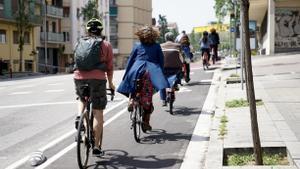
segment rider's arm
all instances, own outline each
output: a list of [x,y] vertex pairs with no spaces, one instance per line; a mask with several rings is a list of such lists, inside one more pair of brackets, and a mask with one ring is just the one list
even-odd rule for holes
[[109,84],[109,88],[114,89],[113,80],[113,53],[111,44],[108,43],[107,46],[108,50],[107,57],[107,70],[106,75],[107,73],[107,79]]

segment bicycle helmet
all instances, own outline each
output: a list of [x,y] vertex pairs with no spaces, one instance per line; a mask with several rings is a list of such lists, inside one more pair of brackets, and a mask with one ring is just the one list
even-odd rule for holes
[[165,35],[165,40],[168,41],[172,41],[173,42],[175,38],[173,33],[171,32],[167,32]]
[[96,33],[94,34],[101,32],[103,29],[103,25],[102,23],[99,19],[93,18],[87,22],[86,26],[86,30],[91,33]]

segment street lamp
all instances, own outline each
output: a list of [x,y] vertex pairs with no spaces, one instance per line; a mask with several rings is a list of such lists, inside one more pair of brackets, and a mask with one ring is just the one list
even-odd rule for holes
[[45,52],[44,50],[45,54],[45,72],[46,74],[48,70],[47,69],[47,63],[48,65],[47,58],[48,58],[47,53],[47,38],[48,40],[47,33],[47,4],[46,0],[42,1],[44,2],[44,31],[43,29],[44,33],[44,42]]

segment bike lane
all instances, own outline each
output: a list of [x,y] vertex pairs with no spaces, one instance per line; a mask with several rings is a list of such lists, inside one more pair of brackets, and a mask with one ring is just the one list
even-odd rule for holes
[[[162,107],[157,93],[154,97],[154,105],[155,109],[150,121],[153,128],[151,132],[142,135],[141,143],[136,143],[133,137],[133,133],[130,129],[130,125],[129,114],[126,110],[126,104],[122,104],[111,112],[105,119],[106,125],[104,129],[103,149],[106,154],[100,158],[90,156],[89,160],[90,168],[180,168],[184,156],[198,118],[201,113],[202,107],[207,95],[210,85],[210,81],[214,72],[205,72],[197,65],[192,65],[191,76],[192,81],[180,87],[180,91],[176,93],[176,100],[174,104],[174,115],[170,115],[167,111],[169,107]],[[74,134],[45,152],[48,159],[45,163],[37,168],[58,169],[71,169],[78,168],[76,152]],[[33,168],[26,163],[18,168]]]

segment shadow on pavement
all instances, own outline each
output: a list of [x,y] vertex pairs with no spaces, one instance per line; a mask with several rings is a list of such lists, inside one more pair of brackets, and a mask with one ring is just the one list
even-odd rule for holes
[[143,137],[140,142],[142,144],[163,144],[167,141],[173,141],[186,140],[190,140],[191,136],[191,134],[175,133],[169,133],[162,129],[154,129],[150,132],[148,132],[146,133],[150,135],[148,135]]
[[116,150],[112,149],[110,150],[106,150],[104,151],[105,155],[100,158],[95,159],[95,164],[89,166],[88,169],[106,169],[110,168],[114,169],[123,168],[131,169],[142,168],[166,168],[172,166],[173,166],[177,163],[181,163],[182,161],[181,159],[171,158],[162,159],[158,158],[154,155],[144,156],[130,156],[129,157],[128,152],[121,150]]
[[[173,109],[173,111],[174,115],[185,116],[193,115],[195,114],[199,114],[201,113],[201,109],[200,111],[199,108],[188,107],[182,106],[175,106]],[[176,102],[175,103],[176,105]]]

